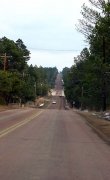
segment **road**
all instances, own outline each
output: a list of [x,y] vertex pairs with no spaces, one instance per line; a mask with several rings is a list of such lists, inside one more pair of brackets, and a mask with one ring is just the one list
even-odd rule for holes
[[100,138],[86,123],[84,119],[77,114],[72,110],[65,110],[64,107],[65,100],[64,97],[59,97],[59,93],[62,93],[61,78],[59,74],[56,81],[56,87],[55,92],[60,91],[55,96],[57,103],[52,105],[51,101],[49,105],[46,109],[24,109],[8,110],[0,113],[0,180],[110,180],[110,149],[109,145]]

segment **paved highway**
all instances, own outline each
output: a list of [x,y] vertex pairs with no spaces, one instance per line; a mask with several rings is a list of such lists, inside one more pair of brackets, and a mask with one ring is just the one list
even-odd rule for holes
[[[53,105],[51,101],[49,105],[46,109],[21,109],[11,110],[0,112],[0,180],[110,180],[110,147],[104,141],[100,139],[97,135],[86,123],[83,119],[72,110],[65,110],[64,107],[65,100],[64,97],[59,97],[59,93],[62,93],[61,77],[59,74],[56,81],[56,87],[53,99],[57,98],[56,99],[57,103]],[[55,93],[58,91],[58,94]]]

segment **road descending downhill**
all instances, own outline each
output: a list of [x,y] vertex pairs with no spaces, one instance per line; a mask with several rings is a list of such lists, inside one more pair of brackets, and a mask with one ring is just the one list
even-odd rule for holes
[[60,94],[64,92],[61,84],[62,80],[62,75],[58,74],[56,82],[55,92],[53,93],[53,97],[56,101],[56,104],[50,103],[46,109],[36,109],[34,108],[9,110],[0,112],[0,180],[110,180],[110,147],[107,142],[105,142],[87,125],[85,120],[79,115],[75,113],[72,109],[68,110],[64,109],[65,98],[63,93],[63,96],[59,97]]

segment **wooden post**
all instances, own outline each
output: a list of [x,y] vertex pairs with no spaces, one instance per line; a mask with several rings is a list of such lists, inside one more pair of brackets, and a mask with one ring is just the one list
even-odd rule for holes
[[4,71],[6,71],[6,58],[9,57],[13,57],[11,56],[6,56],[6,52],[4,56],[0,56],[1,57],[5,58],[4,59]]

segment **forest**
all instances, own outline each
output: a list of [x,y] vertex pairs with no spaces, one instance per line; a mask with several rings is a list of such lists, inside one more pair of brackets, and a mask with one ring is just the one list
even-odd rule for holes
[[91,6],[89,7],[85,4],[84,3],[81,9],[82,19],[79,19],[78,23],[76,26],[76,30],[84,35],[85,42],[88,46],[88,48],[84,48],[77,57],[74,57],[74,64],[73,66],[69,68],[65,67],[62,72],[63,74],[65,94],[67,99],[71,104],[71,106],[75,106],[77,108],[81,108],[81,110],[88,109],[100,111],[100,110],[104,111],[110,108],[110,3],[109,1],[99,0],[87,0],[89,1]]
[[19,39],[15,42],[3,36],[0,40],[0,104],[6,105],[10,103],[19,103],[22,99],[22,103],[25,103],[29,101],[35,101],[36,97],[42,96],[46,96],[48,93],[54,86],[55,81],[58,71],[56,67],[37,67],[37,65],[33,66],[34,65],[28,65],[28,61],[30,60],[31,56],[31,54],[21,39]]

